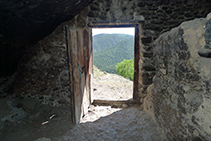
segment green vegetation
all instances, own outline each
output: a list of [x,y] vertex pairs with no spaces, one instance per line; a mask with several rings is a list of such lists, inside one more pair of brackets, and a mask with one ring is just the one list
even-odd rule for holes
[[133,80],[134,68],[134,63],[133,59],[129,60],[124,59],[122,62],[118,63],[118,65],[116,67],[117,73],[125,78],[132,80]]
[[93,37],[93,52],[95,53],[106,49],[107,48],[111,47],[117,44],[121,41],[123,41],[127,39],[133,39],[134,37],[130,35],[122,34],[99,34],[94,36]]
[[[96,47],[94,48],[99,51],[95,52],[94,53],[94,65],[98,67],[100,70],[105,71],[109,73],[116,73],[116,65],[121,62],[125,59],[133,59],[134,57],[134,37],[130,35],[119,34],[100,34],[98,37],[98,41],[100,44],[100,38],[99,38],[100,36],[104,37],[101,39],[102,44],[104,43],[113,44],[115,45],[108,47],[103,46],[106,44],[99,46],[101,47]],[[92,44],[96,44],[95,41],[95,35],[93,38],[94,43]],[[104,40],[106,39],[110,38],[109,39],[111,40]],[[111,36],[113,37],[108,37]],[[116,35],[117,37],[115,37]],[[113,43],[117,43],[115,44]],[[119,39],[120,38],[122,39]],[[118,41],[120,42],[117,42]]]

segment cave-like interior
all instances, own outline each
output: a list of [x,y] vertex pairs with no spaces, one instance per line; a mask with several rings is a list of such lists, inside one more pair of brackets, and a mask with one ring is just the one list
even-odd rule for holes
[[[133,0],[55,0],[48,1],[38,0],[24,0],[16,1],[0,0],[0,7],[0,99],[1,105],[6,107],[2,114],[0,125],[0,131],[10,124],[5,122],[17,123],[24,118],[28,117],[28,114],[40,104],[41,106],[49,105],[58,109],[58,107],[63,107],[71,109],[69,114],[74,114],[74,105],[82,106],[89,105],[89,102],[83,105],[73,101],[77,96],[75,90],[77,76],[74,75],[74,60],[71,55],[71,48],[74,44],[77,50],[82,45],[87,46],[89,51],[92,43],[90,36],[91,27],[102,24],[107,25],[111,24],[118,25],[135,25],[137,29],[136,31],[137,59],[135,66],[137,71],[135,85],[135,98],[153,118],[158,124],[167,140],[179,140],[183,139],[192,140],[207,140],[211,139],[211,125],[207,125],[211,113],[209,109],[209,101],[211,90],[210,48],[211,38],[210,21],[211,4],[211,0]],[[84,55],[89,65],[90,58],[89,53]],[[24,110],[24,114],[20,115],[13,110]],[[90,79],[89,73],[85,74],[85,80]],[[11,115],[12,111],[16,114],[19,118],[15,118]],[[86,66],[87,72],[91,72],[93,70]]]

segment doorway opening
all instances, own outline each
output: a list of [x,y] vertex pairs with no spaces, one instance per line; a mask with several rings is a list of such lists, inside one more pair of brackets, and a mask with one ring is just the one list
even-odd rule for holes
[[100,27],[96,26],[92,28],[92,36],[93,58],[93,77],[92,81],[93,89],[93,97],[94,101],[98,100],[109,101],[130,101],[136,99],[135,84],[133,83],[137,80],[133,78],[136,74],[137,70],[136,66],[137,66],[136,52],[137,42],[137,30],[138,30],[137,26],[123,25],[119,26],[115,25],[104,26],[100,25]]
[[[93,70],[93,59],[92,36],[92,28],[107,27],[111,28],[116,27],[120,28],[121,27],[135,27],[134,48],[134,64],[133,95],[131,101],[114,101],[119,104],[123,103],[127,103],[132,104],[139,103],[138,89],[139,82],[138,84],[139,76],[139,69],[138,65],[140,57],[139,34],[139,28],[142,29],[139,23],[134,24],[130,23],[105,23],[101,24],[97,23],[89,23],[89,27],[73,29],[66,26],[66,38],[67,52],[69,64],[70,80],[71,104],[73,105],[71,109],[72,113],[72,123],[75,124],[79,123],[82,118],[88,112],[88,108],[93,102],[94,104],[93,97],[93,89],[92,82],[93,74],[92,76]],[[107,104],[107,105],[112,104],[109,100]]]

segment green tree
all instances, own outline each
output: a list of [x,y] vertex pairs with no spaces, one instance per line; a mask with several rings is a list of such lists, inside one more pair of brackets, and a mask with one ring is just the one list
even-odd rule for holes
[[[103,50],[97,52],[93,54],[93,61],[94,65],[98,67],[100,70],[105,71],[109,73],[117,73],[116,70],[115,66],[119,63],[123,61],[123,59],[133,59],[134,57],[134,40],[133,38],[131,39],[127,39],[119,42],[115,45],[107,48]],[[109,40],[108,42],[110,42]]]
[[116,69],[118,71],[116,71],[117,73],[125,78],[132,80],[133,80],[134,68],[134,63],[133,59],[129,60],[124,59],[124,60],[116,65]]

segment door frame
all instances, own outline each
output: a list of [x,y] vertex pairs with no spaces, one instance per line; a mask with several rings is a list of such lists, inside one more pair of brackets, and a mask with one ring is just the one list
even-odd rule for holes
[[[139,38],[140,40],[139,36],[139,32],[140,24],[138,23],[104,23],[92,22],[94,23],[90,23],[87,25],[91,28],[119,28],[134,27],[135,29],[134,46],[134,71],[133,88],[133,99],[134,101],[138,101],[139,99],[138,92],[138,88],[139,72],[139,65],[140,53]],[[93,49],[93,46],[92,47]]]

